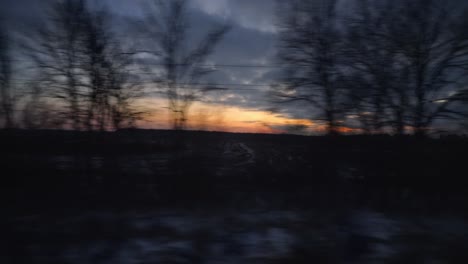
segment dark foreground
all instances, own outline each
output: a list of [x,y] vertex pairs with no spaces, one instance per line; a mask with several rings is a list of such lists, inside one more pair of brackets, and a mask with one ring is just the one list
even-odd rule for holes
[[464,189],[468,140],[461,138],[427,139],[358,136],[338,138],[191,132],[178,133],[167,131],[126,131],[104,134],[94,134],[57,131],[1,131],[2,187],[5,221],[3,235],[5,244],[0,251],[0,263],[336,263],[468,263],[468,253],[464,249],[468,241],[468,194]]

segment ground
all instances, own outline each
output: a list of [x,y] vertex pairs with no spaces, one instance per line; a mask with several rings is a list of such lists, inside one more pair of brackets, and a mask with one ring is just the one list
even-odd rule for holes
[[467,144],[465,139],[414,140],[410,138],[378,137],[336,138],[194,132],[175,133],[168,131],[128,131],[103,135],[57,131],[21,131],[13,134],[2,134],[4,178],[5,224],[2,234],[5,244],[0,252],[0,263],[285,263],[463,263],[468,261],[468,256],[464,247],[468,241],[468,226],[463,178],[457,171],[463,170]]

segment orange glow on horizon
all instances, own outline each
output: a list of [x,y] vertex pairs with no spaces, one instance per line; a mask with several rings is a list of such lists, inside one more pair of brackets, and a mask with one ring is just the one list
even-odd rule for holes
[[[226,132],[251,133],[263,133],[272,134],[291,133],[308,134],[325,132],[325,125],[305,119],[295,119],[267,111],[250,109],[240,107],[215,104],[199,103],[195,103],[189,110],[187,128],[193,130],[219,131]],[[144,121],[139,122],[138,126],[142,128],[151,129],[170,129],[170,123],[168,109],[162,106],[166,105],[166,101],[161,98],[155,98],[151,99],[142,99],[138,104],[148,106],[152,109]],[[339,127],[339,133],[351,133],[356,132],[355,129],[344,127]],[[296,131],[294,128],[302,128]]]

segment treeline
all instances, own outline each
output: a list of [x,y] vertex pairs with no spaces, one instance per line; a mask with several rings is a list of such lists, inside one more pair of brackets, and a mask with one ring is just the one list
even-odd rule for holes
[[287,70],[277,85],[275,94],[278,102],[294,102],[301,101],[313,107],[317,113],[315,119],[324,121],[328,134],[336,134],[350,127],[364,133],[389,133],[402,134],[410,132],[421,136],[434,131],[439,120],[439,127],[450,127],[448,120],[466,120],[468,48],[468,23],[466,6],[452,1],[424,0],[409,1],[399,0],[374,1],[370,0],[344,1],[313,1],[293,0],[280,3],[280,48],[279,60],[288,65]]
[[[112,29],[110,13],[103,10],[94,11],[83,1],[48,1],[48,18],[41,20],[37,20],[35,25],[30,25],[20,34],[13,31],[14,27],[2,25],[1,65],[2,69],[1,84],[4,127],[9,128],[21,126],[28,128],[54,128],[59,127],[93,131],[116,129],[133,126],[141,113],[131,106],[132,100],[138,96],[138,90],[127,69],[132,61],[130,53],[126,52],[125,48]],[[35,71],[29,77],[26,70],[18,70],[22,66],[34,67]],[[16,45],[26,55],[18,56],[18,50],[12,50],[13,39]]]
[[[294,114],[298,106],[285,103],[305,103],[308,118],[324,125],[327,134],[337,134],[348,131],[370,134],[390,133],[399,134],[413,133],[424,136],[441,128],[454,131],[454,126],[467,125],[468,27],[467,10],[463,4],[436,0],[397,1],[385,0],[325,1],[294,0],[278,2],[278,59],[283,67],[279,78],[271,81],[274,100],[279,111]],[[42,5],[47,11],[23,27],[15,26],[4,15],[0,20],[0,120],[4,128],[22,127],[29,128],[64,128],[93,131],[115,130],[136,126],[137,121],[144,118],[148,106],[137,103],[138,99],[156,95],[167,98],[167,105],[157,107],[169,109],[171,126],[175,129],[187,128],[188,113],[193,103],[203,98],[208,92],[223,89],[215,85],[203,85],[203,79],[215,70],[204,63],[231,28],[228,24],[216,25],[194,45],[189,37],[189,8],[186,0],[164,1],[151,1],[142,6],[144,17],[121,21],[111,12],[91,1],[79,0],[61,0],[57,1],[45,1]],[[33,67],[34,71],[28,75],[24,69]]]
[[168,98],[168,105],[156,107],[169,109],[173,129],[185,129],[189,106],[206,92],[218,87],[197,86],[197,82],[212,71],[200,66],[230,28],[228,24],[215,26],[197,45],[186,45],[189,27],[187,0],[167,1],[151,1],[141,7],[144,12],[144,18],[122,19],[96,2],[83,0],[61,0],[57,1],[44,1],[42,13],[23,23],[15,24],[14,18],[0,20],[0,95],[1,111],[0,120],[2,128],[61,128],[90,131],[109,131],[132,127],[148,113],[148,106],[137,103],[138,99],[159,95]]

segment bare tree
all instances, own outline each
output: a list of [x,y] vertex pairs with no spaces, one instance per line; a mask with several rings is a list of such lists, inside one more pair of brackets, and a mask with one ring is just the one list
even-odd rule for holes
[[140,95],[138,83],[134,80],[128,68],[133,62],[132,57],[133,53],[124,50],[121,43],[115,36],[110,25],[111,19],[110,14],[105,11],[93,12],[88,11],[87,16],[84,22],[83,33],[83,38],[84,44],[82,66],[86,79],[84,86],[87,88],[85,102],[86,100],[86,127],[90,130],[100,130],[117,129],[134,126],[134,122],[141,117],[142,112],[134,109],[131,104],[131,101]]
[[368,0],[360,0],[356,2],[357,8],[348,22],[348,32],[345,56],[347,75],[348,97],[351,114],[360,120],[364,131],[375,133],[382,133],[387,126],[392,127],[395,134],[403,134],[405,130],[408,107],[408,74],[406,68],[402,66],[400,62],[401,58],[398,53],[398,47],[387,38],[392,34],[392,23],[395,13],[394,6],[389,3],[372,3]]
[[280,102],[288,102],[303,101],[309,103],[320,114],[316,119],[325,121],[328,134],[338,134],[342,115],[342,98],[343,94],[342,77],[340,66],[340,60],[342,33],[339,27],[339,21],[336,8],[336,0],[318,2],[299,0],[280,2],[280,33],[279,60],[287,66],[286,73],[277,86],[276,95]]
[[14,128],[14,109],[15,99],[13,95],[12,86],[12,61],[10,57],[10,50],[11,44],[8,30],[7,29],[4,24],[4,20],[0,16],[0,108],[1,106],[0,113],[4,123],[3,128]]
[[149,45],[153,55],[157,58],[156,63],[162,66],[154,78],[159,90],[164,92],[168,99],[168,108],[170,112],[172,123],[172,127],[177,130],[186,128],[188,110],[194,102],[198,100],[208,91],[218,89],[217,87],[210,87],[199,85],[201,80],[215,70],[202,65],[206,62],[207,58],[229,30],[230,26],[226,24],[221,25],[208,32],[197,45],[192,45],[189,36],[189,25],[187,0],[174,0],[172,1],[154,1],[150,8],[146,18],[145,32],[150,39]]
[[35,30],[35,36],[27,41],[28,49],[33,59],[39,68],[40,73],[40,81],[49,96],[55,99],[59,114],[63,119],[65,124],[76,130],[83,129],[83,103],[81,99],[83,92],[82,80],[83,72],[80,66],[81,58],[81,50],[83,42],[82,36],[83,26],[83,20],[86,14],[85,0],[66,0],[64,1],[57,1],[52,3],[48,19]]
[[28,48],[32,57],[39,68],[39,80],[45,95],[53,98],[54,102],[67,125],[76,130],[110,130],[133,126],[136,119],[140,117],[141,113],[132,108],[131,101],[138,96],[138,86],[131,76],[128,66],[132,63],[132,53],[124,51],[121,41],[116,36],[112,29],[110,14],[104,10],[96,11],[90,8],[84,0],[65,0],[52,3],[49,19],[36,31],[38,35],[31,39]]
[[60,127],[63,120],[59,119],[54,113],[53,103],[47,102],[45,97],[40,83],[37,83],[34,79],[33,81],[24,83],[24,86],[31,90],[24,96],[22,106],[22,113],[21,117],[22,127],[29,129],[55,128]]
[[411,97],[411,124],[416,135],[425,135],[436,119],[447,119],[456,117],[461,114],[451,107],[454,102],[453,98],[438,99],[446,94],[455,92],[467,82],[466,75],[468,68],[468,36],[466,29],[468,20],[464,17],[467,13],[461,14],[454,10],[450,10],[440,1],[433,0],[429,1],[417,1],[405,2],[398,11],[399,17],[396,21],[395,32],[400,37],[393,40],[403,58],[409,74],[409,81]]
[[[390,125],[396,134],[403,134],[408,126],[415,134],[424,136],[427,132],[433,129],[435,121],[440,119],[445,120],[462,117],[466,114],[458,108],[456,103],[460,100],[457,91],[463,88],[467,81],[466,76],[468,68],[468,36],[466,32],[467,20],[464,12],[455,9],[447,3],[438,0],[396,1],[378,1],[360,0],[349,24],[350,28],[346,55],[352,81],[349,86],[352,101],[357,108],[357,113],[366,113],[373,131],[379,132],[381,128]],[[455,7],[463,10],[459,5]]]

